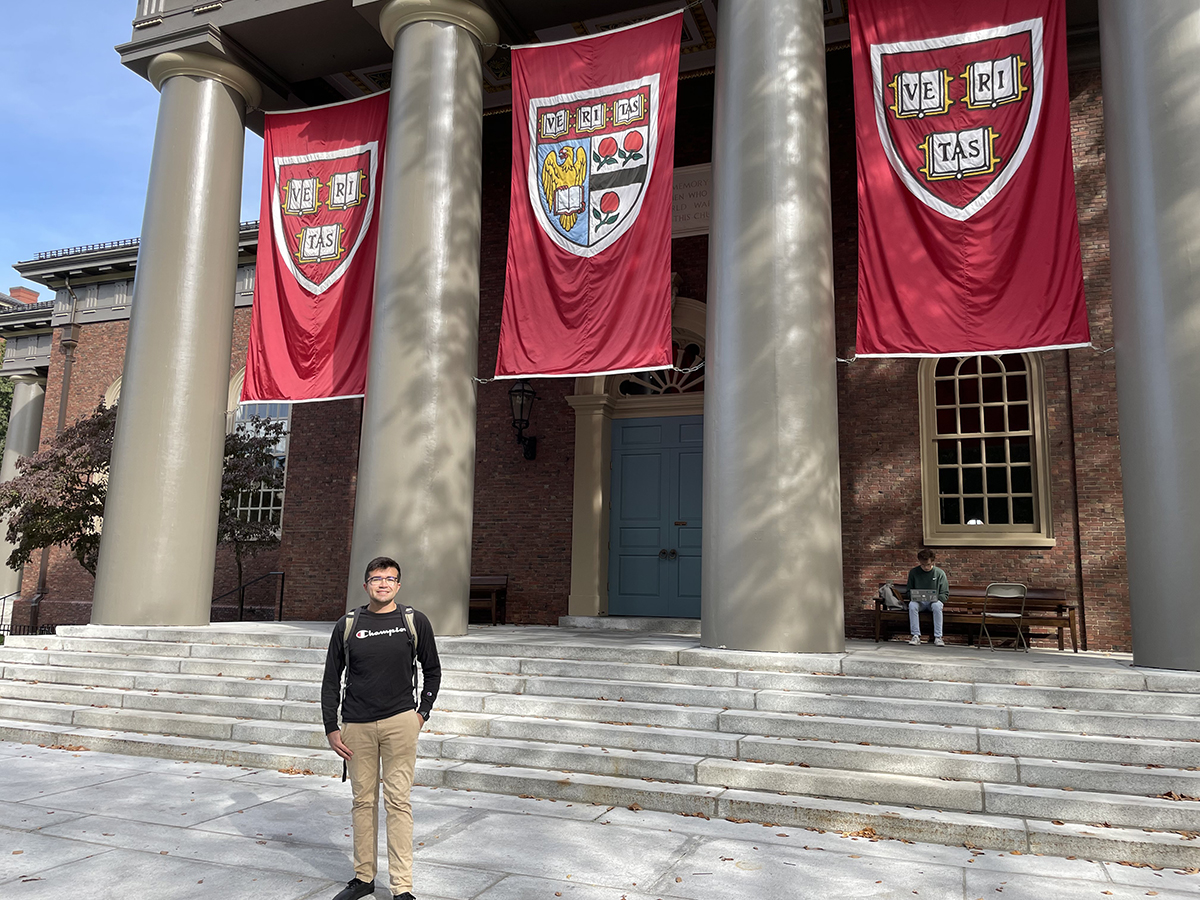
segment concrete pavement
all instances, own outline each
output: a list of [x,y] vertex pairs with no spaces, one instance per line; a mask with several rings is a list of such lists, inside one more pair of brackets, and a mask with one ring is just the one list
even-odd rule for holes
[[[1008,900],[1131,899],[1183,900],[1200,894],[1200,873],[939,846],[634,810],[448,789],[415,788],[415,891],[420,900],[643,900],[905,898],[965,900],[1001,895]],[[0,895],[9,900],[105,900],[131,897],[295,900],[332,897],[350,875],[350,790],[336,778],[0,742]],[[381,855],[377,897],[386,899],[386,860]]]

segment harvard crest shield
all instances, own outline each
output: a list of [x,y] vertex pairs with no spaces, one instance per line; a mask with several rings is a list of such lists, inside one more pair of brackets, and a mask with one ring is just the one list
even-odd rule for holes
[[273,158],[275,185],[271,214],[276,245],[281,257],[300,285],[312,294],[320,295],[336,284],[349,267],[365,238],[375,210],[379,149],[378,142],[373,141],[332,151]]
[[880,139],[891,166],[909,191],[926,205],[949,218],[964,222],[983,208],[1001,192],[1022,165],[1038,127],[1044,93],[1043,20],[1033,19],[1004,26],[928,39],[871,45],[870,52],[875,116]]
[[530,201],[538,224],[558,246],[578,256],[589,257],[601,253],[623,235],[638,218],[657,150],[659,105],[659,77],[657,73],[641,79],[568,94],[530,99],[529,111],[530,144],[527,181]]

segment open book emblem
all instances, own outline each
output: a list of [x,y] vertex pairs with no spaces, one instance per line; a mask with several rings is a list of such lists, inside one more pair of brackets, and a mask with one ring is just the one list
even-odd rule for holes
[[570,94],[531,99],[529,110],[530,145],[527,178],[530,201],[540,226],[555,244],[578,256],[589,257],[602,253],[626,232],[639,215],[657,149],[659,76],[655,74],[641,79]]
[[346,271],[365,238],[375,210],[379,154],[377,141],[357,146],[298,156],[274,157],[274,193],[272,199],[272,225],[279,253],[299,284],[312,294],[320,295],[334,285]]
[[890,164],[910,192],[929,207],[950,218],[965,222],[994,199],[1020,168],[1035,135],[1044,99],[1043,20],[1033,19],[1006,26],[924,40],[871,45],[871,59],[875,117],[881,142]]

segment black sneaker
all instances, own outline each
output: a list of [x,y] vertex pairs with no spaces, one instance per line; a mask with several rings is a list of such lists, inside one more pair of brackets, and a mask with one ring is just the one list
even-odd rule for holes
[[410,892],[405,892],[400,894],[394,895],[393,900],[416,900],[415,896]]
[[349,881],[346,887],[335,896],[332,900],[355,900],[372,895],[375,890],[375,886],[374,882],[364,882],[354,878]]

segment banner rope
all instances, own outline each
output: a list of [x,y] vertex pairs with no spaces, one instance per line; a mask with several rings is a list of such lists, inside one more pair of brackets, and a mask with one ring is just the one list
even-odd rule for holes
[[[672,15],[676,12],[680,12],[688,10],[703,4],[706,0],[692,0],[685,5],[670,13],[663,15]],[[514,45],[503,43],[485,42],[481,42],[480,47],[491,47],[511,50]],[[521,47],[530,46],[535,46],[537,45],[520,44],[515,46]],[[600,36],[598,35],[579,35],[581,37]],[[655,16],[651,18],[659,18],[662,16]]]

